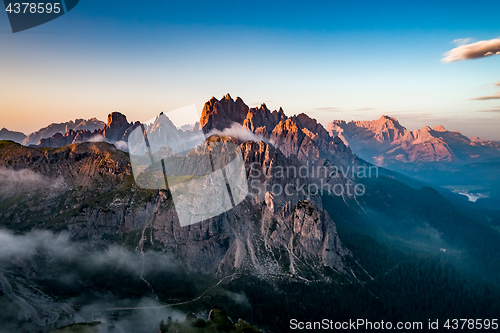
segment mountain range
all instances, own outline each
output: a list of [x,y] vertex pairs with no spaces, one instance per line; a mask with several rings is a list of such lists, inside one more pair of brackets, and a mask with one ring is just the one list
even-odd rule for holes
[[[500,164],[500,143],[495,141],[485,141],[477,137],[469,138],[456,131],[448,131],[441,125],[410,131],[400,124],[396,118],[385,116],[373,121],[355,121],[333,120],[325,128],[315,120],[304,114],[288,117],[281,108],[276,111],[270,111],[264,103],[260,107],[249,108],[240,97],[233,100],[229,94],[219,100],[214,97],[205,104],[199,123],[172,130],[173,123],[167,128],[157,123],[147,129],[148,135],[154,138],[160,133],[176,133],[177,138],[168,138],[180,142],[184,140],[194,127],[201,129],[207,134],[221,132],[249,140],[270,142],[277,145],[285,155],[296,154],[303,162],[330,149],[336,150],[335,146],[325,147],[326,140],[330,135],[338,148],[346,150],[347,154],[341,157],[339,153],[331,155],[332,159],[352,159],[351,152],[364,163],[373,164],[434,186],[443,187],[466,196],[488,207],[495,207],[495,200],[500,198],[500,175],[494,171]],[[111,143],[121,149],[127,150],[127,139],[131,132],[141,124],[137,122],[129,122],[124,114],[113,112],[108,117],[107,124],[94,118],[87,120],[79,119],[65,123],[52,124],[23,138],[24,134],[11,132],[6,129],[0,130],[0,138],[14,141],[24,145],[56,148],[75,143],[91,141],[103,141]],[[414,181],[404,180],[409,184]],[[333,165],[340,160],[332,161]],[[338,146],[341,141],[344,145]],[[311,142],[315,143],[309,148]]]
[[484,141],[476,137],[470,139],[458,132],[446,130],[442,125],[431,128],[427,126],[420,130],[409,131],[399,123],[397,119],[383,115],[380,119],[372,121],[356,121],[346,122],[342,120],[335,120],[328,124],[328,132],[333,136],[338,136],[360,156],[380,166],[386,166],[412,164],[414,168],[425,164],[436,163],[457,165],[483,161],[495,157],[500,157],[500,143],[493,141]]
[[[270,332],[279,332],[289,317],[327,318],[334,312],[339,319],[357,318],[364,313],[367,317],[391,320],[464,317],[469,303],[474,302],[477,312],[484,316],[498,314],[500,294],[500,211],[492,208],[484,209],[450,192],[446,193],[382,167],[370,177],[363,173],[375,163],[437,163],[466,164],[482,151],[494,158],[495,142],[482,143],[440,128],[408,131],[393,118],[385,117],[373,122],[333,122],[326,128],[305,114],[289,117],[282,110],[270,111],[265,104],[251,109],[239,98],[234,99],[228,94],[220,99],[213,97],[204,105],[199,124],[191,128],[177,129],[164,113],[142,128],[149,138],[163,138],[170,142],[183,142],[194,131],[202,131],[225,150],[231,142],[241,151],[249,188],[255,180],[263,191],[250,194],[231,210],[197,224],[181,227],[169,189],[146,189],[138,186],[126,144],[131,133],[141,125],[116,112],[109,115],[107,123],[96,129],[74,127],[39,140],[37,145],[28,146],[9,141],[0,141],[0,222],[12,235],[0,235],[4,240],[15,239],[4,256],[0,253],[1,274],[32,307],[31,322],[16,321],[24,330],[49,329],[34,319],[34,313],[59,327],[72,323],[76,317],[67,311],[54,312],[56,300],[79,304],[81,316],[92,304],[92,311],[101,313],[118,307],[105,304],[94,310],[94,297],[127,297],[117,300],[126,310],[147,294],[159,308],[178,300],[184,311],[200,311],[223,304],[240,317],[251,310],[252,320]],[[166,168],[166,174],[185,172],[177,181],[186,183],[197,176],[199,159],[207,150],[202,146],[190,150],[184,164]],[[9,305],[0,318],[16,318],[16,308]],[[292,173],[279,173],[289,168],[307,171],[307,177]],[[69,241],[44,235],[40,231],[69,236]],[[362,192],[336,191],[350,186],[362,188]],[[291,194],[276,190],[288,185],[294,189]],[[156,153],[171,156],[173,152],[167,148]],[[211,185],[205,182],[200,188],[200,196]],[[337,171],[312,174],[321,168]],[[65,251],[54,251],[61,242]],[[305,192],[298,189],[311,187],[316,190]],[[143,176],[152,171],[147,168],[141,171]],[[318,190],[328,184],[326,192]]]
[[21,142],[25,139],[26,135],[24,133],[18,132],[10,131],[5,128],[2,128],[0,131],[0,140],[8,140],[20,143]]
[[[229,94],[219,101],[213,97],[203,108],[199,125],[208,134],[212,129],[221,131],[237,123],[265,140],[274,140],[272,132],[294,130],[289,128],[292,124],[302,128],[301,134],[311,139],[315,138],[312,133],[324,140],[327,136],[338,137],[358,156],[373,164],[380,166],[405,170],[419,170],[426,167],[437,166],[454,166],[481,162],[500,157],[500,142],[481,140],[477,137],[469,138],[456,131],[448,131],[441,125],[410,131],[400,124],[396,118],[384,115],[380,119],[371,121],[354,121],[334,120],[328,124],[326,129],[304,113],[288,118],[282,109],[270,112],[265,104],[255,108],[250,108],[239,98],[233,101]],[[124,115],[118,112],[112,112],[105,123],[94,118],[87,120],[79,119],[64,123],[52,124],[27,136],[22,133],[10,131],[4,128],[0,132],[0,139],[13,141],[28,146],[33,145],[56,148],[75,143],[101,139],[113,143],[120,141],[126,141],[130,132],[138,126],[139,122],[129,123]],[[296,137],[300,141],[304,138]],[[280,129],[275,127],[280,124]]]
[[65,134],[70,131],[88,131],[92,132],[98,129],[102,129],[105,125],[105,123],[94,118],[88,120],[80,119],[73,120],[63,123],[53,123],[41,129],[26,136],[25,133],[10,131],[4,127],[0,132],[0,140],[8,140],[28,146],[40,144],[40,140],[49,138],[56,134]]

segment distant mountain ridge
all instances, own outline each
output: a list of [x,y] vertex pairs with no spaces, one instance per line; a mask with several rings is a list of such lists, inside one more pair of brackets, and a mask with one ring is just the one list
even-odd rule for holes
[[72,120],[64,123],[53,123],[35,132],[30,134],[23,139],[22,144],[27,146],[32,145],[39,145],[40,140],[48,138],[58,133],[66,133],[71,130],[77,131],[80,130],[87,130],[92,132],[97,129],[102,129],[106,124],[95,117],[87,120],[81,119]]
[[3,127],[0,131],[0,140],[8,140],[13,141],[17,143],[21,143],[26,137],[26,135],[25,134],[20,132],[10,131],[8,129],[4,128]]
[[65,134],[58,132],[47,138],[41,139],[38,145],[42,147],[47,147],[56,148],[65,146],[74,143],[90,141],[105,141],[113,143],[123,142],[127,140],[129,134],[138,126],[140,126],[140,122],[130,123],[128,122],[126,116],[118,112],[114,112],[108,115],[108,123],[98,122],[103,125],[97,128],[90,126],[87,128],[79,128],[77,127],[69,129]]
[[410,131],[400,124],[397,119],[385,115],[377,120],[369,121],[355,121],[347,122],[343,120],[335,120],[330,123],[327,128],[330,135],[339,137],[355,152],[361,157],[380,166],[388,166],[410,164],[422,164],[434,162],[448,164],[465,164],[500,156],[500,143],[492,141],[483,141],[478,138],[470,139],[458,132],[446,130],[442,125],[431,128],[427,126],[419,130]]

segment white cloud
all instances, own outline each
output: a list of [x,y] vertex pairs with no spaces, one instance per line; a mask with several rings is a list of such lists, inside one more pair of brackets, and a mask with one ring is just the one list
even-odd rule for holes
[[106,140],[103,135],[98,134],[96,135],[95,135],[88,140],[88,142],[106,142]]
[[[178,260],[168,253],[151,251],[140,254],[124,247],[114,246],[104,249],[91,243],[73,241],[67,232],[55,234],[45,230],[37,230],[21,235],[0,228],[0,263],[22,268],[27,276],[50,282],[54,285],[63,285],[81,288],[82,282],[88,279],[87,272],[92,274],[98,273],[108,282],[118,270],[126,280],[141,279],[149,284],[146,279],[158,272],[172,274],[182,273],[183,269]],[[113,332],[154,332],[160,321],[170,316],[175,320],[183,320],[185,314],[156,299],[147,296],[143,298],[131,297],[121,297],[108,290],[99,290],[95,288],[87,288],[74,298],[66,298],[64,304],[71,309],[71,304],[79,304],[78,314],[74,316],[74,320],[87,321],[101,321],[106,327],[108,323],[114,326]],[[246,299],[244,294],[229,293],[228,296],[243,306]],[[48,314],[43,305],[32,310],[42,318],[47,318]],[[0,319],[1,332],[15,332],[19,329],[4,330],[7,321]],[[119,318],[114,318],[115,313],[124,307],[128,309],[120,314]],[[36,283],[29,282],[30,288],[35,289]],[[19,297],[26,297],[27,293],[19,293]],[[65,321],[57,321],[58,326]],[[22,325],[20,321],[15,325]],[[48,297],[43,301],[49,301]]]
[[99,134],[97,134],[89,139],[88,142],[106,142],[115,145],[116,148],[123,151],[128,151],[128,144],[124,141],[123,140],[115,142],[107,140],[106,139],[105,137]]
[[213,130],[209,133],[208,133],[207,137],[214,135],[225,136],[229,137],[243,141],[251,141],[258,142],[263,141],[267,143],[270,140],[268,140],[262,136],[255,134],[249,130],[238,123],[233,123],[231,127],[227,128],[222,131],[217,130]]
[[[442,61],[447,63],[462,60],[475,59],[482,58],[495,55],[500,55],[500,39],[490,39],[492,40],[481,41],[469,44],[464,44],[457,47],[447,52],[442,60]],[[470,40],[461,40],[467,42]]]
[[13,257],[27,258],[33,256],[39,249],[47,252],[54,257],[67,259],[76,257],[79,252],[77,248],[72,246],[70,238],[68,233],[54,234],[48,231],[34,231],[25,235],[16,235],[4,230],[0,230],[0,260],[7,260]]
[[119,149],[123,151],[128,151],[128,145],[125,141],[121,140],[122,141],[115,142],[114,145],[115,145],[117,149]]
[[43,190],[56,190],[65,188],[65,183],[62,176],[55,178],[50,178],[35,172],[29,169],[14,170],[5,168],[0,168],[0,195],[14,195],[21,192],[29,192]]

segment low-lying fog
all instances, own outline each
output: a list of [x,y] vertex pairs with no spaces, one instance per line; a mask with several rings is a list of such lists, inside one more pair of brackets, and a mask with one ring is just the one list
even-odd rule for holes
[[[62,326],[78,322],[102,322],[96,328],[103,332],[156,332],[162,319],[166,321],[169,316],[174,320],[184,321],[187,311],[176,309],[175,303],[187,302],[200,296],[213,281],[208,281],[206,286],[200,283],[200,278],[186,272],[183,265],[170,254],[150,251],[144,253],[118,246],[106,246],[72,241],[66,233],[54,234],[48,231],[34,231],[24,235],[15,235],[8,231],[0,230],[0,307],[4,310],[0,314],[0,327],[7,332],[27,331],[48,332]],[[227,297],[236,303],[248,306],[245,295],[223,291]]]

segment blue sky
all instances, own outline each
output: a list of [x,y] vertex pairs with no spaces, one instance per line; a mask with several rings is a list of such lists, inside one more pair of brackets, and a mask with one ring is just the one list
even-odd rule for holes
[[500,99],[470,101],[471,98],[496,94],[500,88],[493,83],[500,81],[500,57],[442,63],[443,54],[458,46],[452,43],[456,39],[474,38],[472,42],[499,38],[498,14],[500,5],[499,1],[464,2],[441,1],[437,4],[429,1],[305,2],[269,2],[259,1],[221,2],[151,1],[147,2],[82,0],[71,12],[47,24],[22,32],[11,34],[6,14],[0,13],[0,126],[29,133],[52,122],[62,122],[71,119],[97,117],[104,120],[108,113],[117,110],[125,113],[130,120],[145,121],[160,113],[195,103],[199,110],[212,95],[219,98],[228,92],[234,97],[239,96],[251,107],[264,102],[272,109],[282,107],[288,115],[304,112],[326,124],[333,119],[374,120],[384,114],[394,115],[409,129],[442,124],[450,130],[457,130],[469,135],[499,140],[500,112],[479,112],[500,106]]

